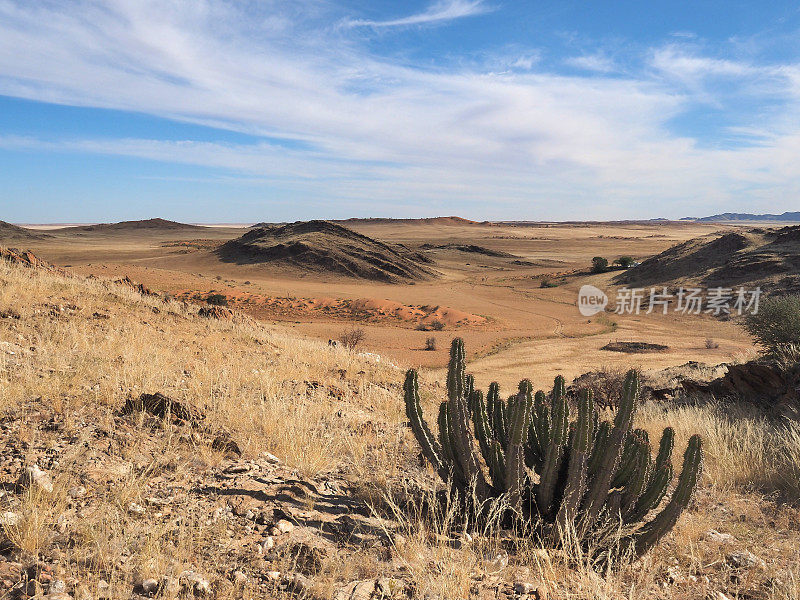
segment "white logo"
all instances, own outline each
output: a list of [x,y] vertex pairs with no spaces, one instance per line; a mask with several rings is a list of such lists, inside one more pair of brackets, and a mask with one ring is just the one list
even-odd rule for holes
[[588,317],[603,312],[608,302],[608,297],[603,291],[592,285],[584,285],[579,289],[578,300],[578,307],[581,314]]

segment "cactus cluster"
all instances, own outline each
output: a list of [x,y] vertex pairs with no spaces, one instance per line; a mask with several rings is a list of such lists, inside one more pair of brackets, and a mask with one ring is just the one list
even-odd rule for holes
[[612,527],[626,532],[620,545],[641,556],[674,526],[696,487],[702,467],[702,446],[700,436],[692,436],[685,451],[682,470],[669,502],[648,521],[644,520],[659,508],[674,477],[671,460],[675,431],[665,428],[654,460],[647,431],[632,428],[639,395],[639,380],[635,370],[628,373],[613,421],[601,419],[590,392],[581,391],[574,407],[568,399],[563,377],[557,377],[551,393],[534,392],[530,380],[521,380],[517,393],[502,401],[497,383],[490,384],[487,395],[474,388],[474,378],[466,373],[464,341],[457,338],[452,343],[447,382],[448,398],[439,407],[437,436],[430,429],[421,412],[417,371],[408,370],[404,388],[406,411],[413,431],[425,457],[439,475],[463,499],[472,499],[484,507],[502,499],[510,517],[519,523],[533,523],[545,536],[559,543],[567,532],[586,542]]

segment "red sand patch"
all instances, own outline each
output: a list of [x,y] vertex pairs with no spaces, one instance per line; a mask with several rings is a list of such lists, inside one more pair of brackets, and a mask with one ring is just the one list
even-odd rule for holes
[[[420,326],[431,326],[438,322],[450,327],[481,327],[489,322],[485,317],[443,306],[415,306],[384,299],[368,298],[361,298],[353,300],[326,297],[312,298],[277,297],[232,290],[223,292],[226,296],[230,305],[247,312],[253,316],[261,318],[294,319],[305,315],[317,318],[324,316],[337,320],[405,323]],[[189,290],[177,293],[176,297],[188,300],[203,301],[209,293]]]

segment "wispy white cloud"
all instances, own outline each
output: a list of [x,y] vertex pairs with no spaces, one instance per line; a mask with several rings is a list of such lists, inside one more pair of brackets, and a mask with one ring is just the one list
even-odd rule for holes
[[483,0],[440,0],[435,2],[422,12],[404,17],[386,20],[351,19],[344,21],[344,25],[350,27],[371,27],[378,28],[411,26],[440,23],[456,19],[484,14],[492,10]]
[[[369,53],[340,28],[328,27],[341,16],[322,0],[264,1],[256,14],[239,12],[238,5],[216,0],[81,0],[69,5],[31,0],[0,0],[0,94],[67,104],[128,110],[260,135],[280,143],[228,144],[189,140],[0,138],[0,147],[40,151],[102,154],[205,167],[246,180],[281,181],[281,185],[320,202],[415,207],[427,214],[434,207],[457,213],[469,207],[509,218],[552,218],[579,215],[596,218],[693,214],[700,198],[712,213],[741,201],[754,208],[784,198],[787,206],[800,192],[798,105],[800,101],[800,67],[790,64],[765,66],[704,55],[696,46],[671,45],[653,50],[644,69],[609,78],[590,73],[570,76],[543,70],[534,51],[513,53],[532,60],[496,67],[476,65],[429,69],[396,63]],[[724,94],[769,93],[778,106],[768,119],[733,115],[730,127],[760,133],[749,145],[729,149],[709,148],[693,138],[671,132],[669,122],[716,96],[707,82],[714,77],[737,83]],[[446,5],[474,9],[484,5],[461,2]]]
[[579,56],[567,58],[564,62],[569,65],[581,69],[601,73],[610,73],[617,70],[617,66],[611,58],[601,53],[587,54]]

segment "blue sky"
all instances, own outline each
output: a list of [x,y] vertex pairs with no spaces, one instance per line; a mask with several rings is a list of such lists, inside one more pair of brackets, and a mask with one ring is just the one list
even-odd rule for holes
[[387,2],[372,0],[0,0],[0,219],[21,223],[113,221],[157,216],[192,222],[243,222],[367,216],[410,217],[455,214],[474,219],[603,219],[699,216],[721,212],[779,212],[798,209],[800,181],[800,4],[780,1],[609,2],[450,0]]

